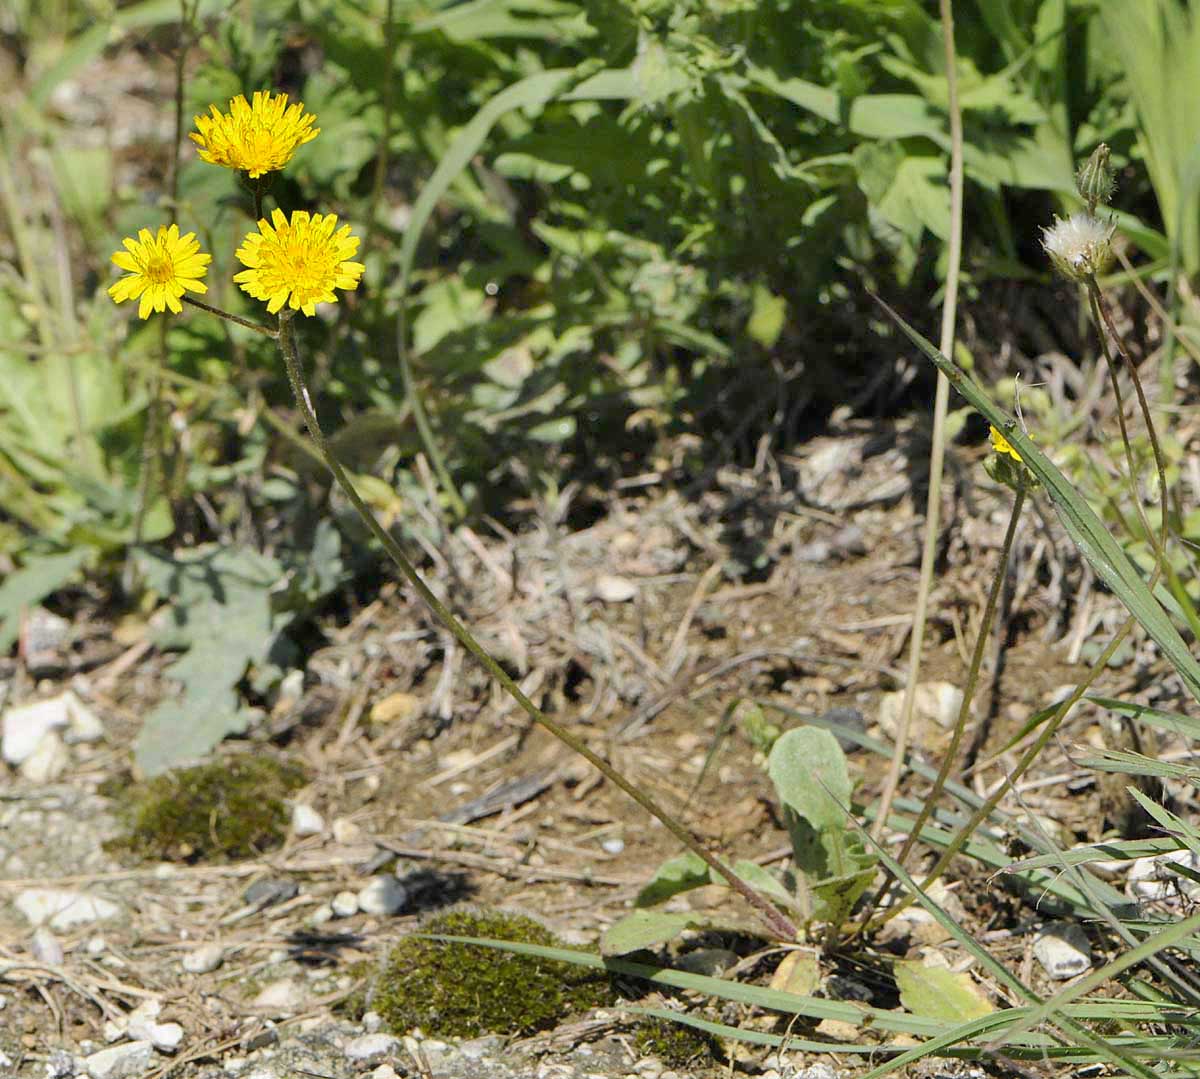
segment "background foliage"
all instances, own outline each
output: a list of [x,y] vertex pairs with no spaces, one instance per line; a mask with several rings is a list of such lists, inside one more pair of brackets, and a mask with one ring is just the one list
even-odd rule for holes
[[[194,114],[260,87],[286,90],[316,115],[324,136],[300,150],[272,194],[284,208],[331,209],[365,236],[366,286],[302,327],[326,426],[379,514],[411,532],[441,514],[511,513],[514,506],[655,468],[685,483],[719,460],[752,454],[763,437],[785,446],[835,407],[894,408],[910,379],[893,380],[898,343],[866,294],[878,290],[920,322],[937,296],[949,219],[944,60],[935,4],[906,0],[469,0],[465,3],[151,0],[125,5],[18,0],[0,16],[6,64],[23,92],[2,122],[3,268],[0,285],[0,551],[9,579],[0,592],[0,632],[12,637],[14,612],[67,582],[82,566],[113,573],[134,547],[201,548],[208,542],[268,552],[279,566],[310,550],[327,480],[293,427],[285,383],[270,344],[212,318],[130,322],[104,295],[118,238],[176,215],[214,253],[212,301],[253,314],[232,283],[232,253],[250,224],[232,174],[199,162],[184,137],[174,176],[172,71],[181,57],[183,133]],[[1072,206],[1072,165],[1103,138],[1122,171],[1119,219],[1153,275],[1171,263],[1194,273],[1198,246],[1188,78],[1194,17],[1177,0],[967,0],[955,5],[966,144],[968,297],[1003,279],[1048,279],[1038,227]],[[328,596],[337,576],[304,594]],[[355,548],[367,538],[343,520]]]

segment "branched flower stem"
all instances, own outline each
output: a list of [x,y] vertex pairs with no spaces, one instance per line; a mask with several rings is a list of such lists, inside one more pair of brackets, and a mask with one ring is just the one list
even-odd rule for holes
[[602,775],[663,824],[683,844],[701,858],[754,908],[771,932],[784,941],[795,941],[798,936],[797,928],[786,915],[712,853],[679,822],[572,733],[542,712],[431,590],[390,532],[383,527],[365,503],[330,449],[311,402],[295,340],[290,310],[280,311],[277,338],[291,387],[310,435],[332,475],[366,525],[435,616],[535,722],[600,771]]
[[278,331],[272,328],[212,306],[185,294],[180,300],[185,303],[232,322],[265,336],[274,339],[278,337]]

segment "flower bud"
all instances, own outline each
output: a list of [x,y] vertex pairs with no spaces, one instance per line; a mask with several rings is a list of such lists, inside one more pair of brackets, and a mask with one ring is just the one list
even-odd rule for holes
[[1038,481],[1028,470],[1018,452],[1007,440],[1002,432],[992,425],[990,431],[993,453],[984,460],[985,471],[996,482],[1004,485],[1015,491],[1022,490],[1030,491],[1038,486]]
[[1102,143],[1097,146],[1088,159],[1079,169],[1076,176],[1076,185],[1078,193],[1087,205],[1088,213],[1094,215],[1098,203],[1106,204],[1110,201],[1115,188],[1114,170],[1110,167],[1110,150],[1107,144]]

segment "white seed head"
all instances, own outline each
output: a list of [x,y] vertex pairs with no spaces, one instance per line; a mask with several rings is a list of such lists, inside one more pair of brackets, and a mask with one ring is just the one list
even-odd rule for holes
[[1091,214],[1078,212],[1063,220],[1056,217],[1053,227],[1043,229],[1043,246],[1057,270],[1070,280],[1082,281],[1103,273],[1113,261],[1112,240],[1115,230],[1115,223],[1102,221]]

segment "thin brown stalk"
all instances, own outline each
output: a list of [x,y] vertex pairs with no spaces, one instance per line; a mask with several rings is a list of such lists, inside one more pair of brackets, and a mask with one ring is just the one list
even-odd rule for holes
[[[872,837],[880,838],[897,791],[911,729],[915,695],[919,679],[923,641],[939,531],[941,490],[945,442],[945,427],[949,396],[949,382],[939,371],[935,399],[925,529],[919,585],[915,605],[910,643],[908,673],[894,751],[881,795],[878,815],[872,828]],[[945,53],[951,149],[950,177],[951,229],[948,247],[946,286],[942,314],[940,349],[944,355],[952,355],[956,320],[958,281],[961,263],[963,203],[963,138],[956,72],[956,54],[951,0],[939,0]]]

